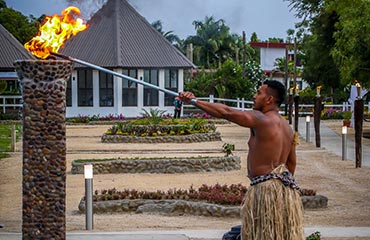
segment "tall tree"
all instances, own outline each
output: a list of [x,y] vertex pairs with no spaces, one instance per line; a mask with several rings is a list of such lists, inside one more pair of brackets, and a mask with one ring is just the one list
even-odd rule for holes
[[250,42],[259,42],[260,41],[257,36],[256,32],[253,32],[250,39]]
[[4,0],[0,0],[0,9],[7,8],[6,2]]
[[297,16],[305,18],[300,25],[302,27],[308,27],[313,34],[305,37],[305,63],[304,78],[310,82],[323,82],[328,86],[335,86],[339,87],[351,83],[356,79],[360,81],[363,85],[370,86],[370,48],[369,50],[370,38],[368,33],[370,30],[370,0],[285,0],[290,2],[290,6],[296,10]]
[[333,11],[326,11],[324,0],[287,0],[290,1],[290,6],[296,10],[296,16],[304,20],[296,26],[300,27],[299,33],[302,34],[306,32],[300,44],[302,53],[301,57],[304,70],[302,76],[310,85],[315,86],[322,85],[334,88],[342,88],[340,81],[339,70],[332,57],[331,50],[335,43],[333,36],[335,30],[335,26],[338,21],[338,15]]
[[36,35],[38,30],[38,26],[43,18],[36,19],[32,14],[28,18],[21,13],[11,8],[4,7],[0,9],[0,24],[2,25],[11,33],[23,44],[30,40],[34,36]]
[[330,4],[327,11],[333,11],[337,12],[339,16],[339,20],[336,26],[336,30],[334,34],[335,44],[331,51],[335,61],[340,70],[340,75],[343,83],[353,83],[356,78],[364,86],[370,87],[370,34],[369,36],[370,28],[370,0],[340,0]]
[[313,86],[321,85],[330,86],[334,88],[341,88],[342,86],[340,82],[339,70],[331,54],[331,50],[334,46],[335,42],[333,36],[335,29],[335,25],[338,21],[338,15],[334,12],[322,12],[313,22],[311,27],[312,35],[306,35],[303,42],[304,51],[303,60],[304,67],[303,78]]
[[228,37],[230,37],[229,28],[222,19],[216,21],[213,17],[209,17],[207,16],[204,21],[194,21],[193,24],[196,30],[196,35],[188,37],[185,42],[187,44],[192,43],[194,47],[195,59],[195,64],[201,66],[208,68],[216,67],[222,59],[223,52],[224,50],[222,46],[226,47],[226,41],[229,41]]
[[173,31],[169,31],[165,32],[163,29],[163,25],[161,20],[157,20],[150,24],[160,33],[173,45],[177,46],[181,46],[182,45],[182,41]]

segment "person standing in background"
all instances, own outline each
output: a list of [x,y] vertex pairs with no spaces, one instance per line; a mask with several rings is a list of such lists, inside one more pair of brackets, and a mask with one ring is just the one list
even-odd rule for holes
[[175,97],[175,99],[173,103],[174,105],[174,118],[180,118],[182,107],[182,102],[180,98],[179,97]]

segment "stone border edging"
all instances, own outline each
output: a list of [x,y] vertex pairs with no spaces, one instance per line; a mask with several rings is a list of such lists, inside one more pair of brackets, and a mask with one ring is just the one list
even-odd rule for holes
[[[167,173],[171,174],[176,173],[201,172],[229,171],[241,169],[241,161],[239,156],[217,156],[215,157],[202,157],[180,158],[136,159],[122,159],[102,161],[92,161],[94,174],[123,173]],[[79,163],[74,160],[72,163],[72,167],[71,174],[83,174],[84,170],[84,165],[87,163]]]
[[169,136],[147,137],[130,136],[114,135],[109,135],[103,134],[100,140],[104,143],[191,143],[196,142],[217,141],[221,141],[221,134],[218,132],[213,132],[209,133],[200,133],[187,135],[173,136]]
[[[166,215],[170,216],[188,214],[193,215],[217,217],[240,217],[240,213],[241,209],[240,206],[225,206],[207,203],[182,200],[157,200],[137,199],[133,200],[127,199],[115,200],[93,202],[93,213],[110,213],[129,212]],[[302,202],[305,209],[311,209],[326,208],[327,206],[328,198],[321,195],[317,195],[315,196],[302,196]],[[85,213],[85,203],[81,198],[78,208],[81,213]]]

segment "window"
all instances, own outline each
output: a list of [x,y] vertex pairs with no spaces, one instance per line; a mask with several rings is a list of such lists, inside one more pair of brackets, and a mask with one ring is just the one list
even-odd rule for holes
[[[177,92],[178,92],[178,70],[172,70],[174,69],[168,70],[165,70],[165,88],[172,91]],[[173,104],[174,97],[172,95],[166,94],[165,95],[165,106],[172,106]]]
[[[122,106],[137,106],[137,83],[130,81],[126,79],[122,79],[123,82],[122,83],[123,88],[122,89]],[[124,69],[122,73],[133,78],[137,78],[137,70],[135,69]]]
[[92,70],[79,70],[77,71],[78,85],[78,106],[93,106],[93,87]]
[[[144,106],[158,106],[159,104],[159,94],[158,90],[145,86],[144,87]],[[150,70],[144,70],[144,81],[153,85],[158,86],[159,82],[158,81],[158,70],[154,69]]]
[[108,73],[102,72],[100,70],[99,75],[99,95],[100,97],[99,101],[99,105],[102,107],[109,107],[114,106],[114,94],[113,79],[113,75]]
[[69,80],[67,80],[66,96],[66,105],[67,107],[71,107],[72,105],[72,78],[71,76]]

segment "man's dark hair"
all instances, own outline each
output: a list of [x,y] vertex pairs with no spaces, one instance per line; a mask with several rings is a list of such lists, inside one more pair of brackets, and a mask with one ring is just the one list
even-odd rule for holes
[[275,80],[266,80],[262,83],[268,86],[267,91],[268,93],[276,98],[276,104],[279,106],[284,102],[286,94],[286,89],[284,85],[280,82]]

